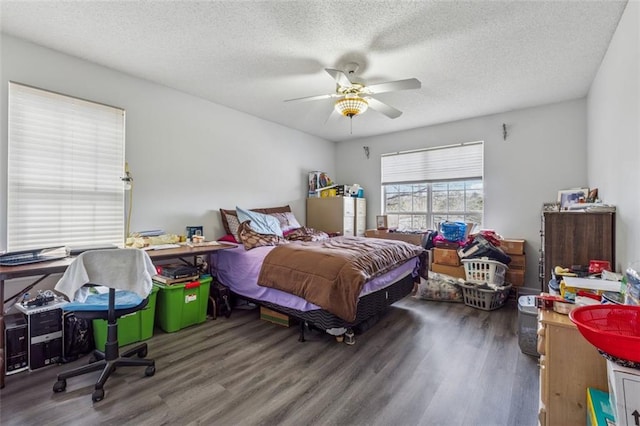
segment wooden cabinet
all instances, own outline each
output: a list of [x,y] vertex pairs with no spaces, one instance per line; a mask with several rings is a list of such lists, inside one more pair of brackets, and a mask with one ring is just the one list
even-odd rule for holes
[[611,262],[612,267],[615,267],[615,213],[611,212],[543,212],[541,233],[542,241],[542,252],[541,260],[543,267],[541,276],[543,281],[542,286],[543,291],[548,291],[548,285],[554,266],[570,267],[574,265],[588,266],[590,260],[606,260]]
[[538,350],[541,354],[540,361],[540,389],[539,420],[541,426],[568,425],[584,425],[587,417],[586,405],[586,393],[589,386],[608,392],[606,361],[598,352],[596,348],[586,341],[567,315],[562,315],[550,310],[539,310]]
[[[334,233],[338,232],[346,236],[352,236],[356,235],[357,226],[362,227],[361,235],[364,235],[364,227],[363,225],[366,221],[366,201],[364,198],[342,197],[323,197],[319,198],[307,198],[306,213],[306,226],[329,233]],[[360,209],[359,214],[357,217],[356,202]]]

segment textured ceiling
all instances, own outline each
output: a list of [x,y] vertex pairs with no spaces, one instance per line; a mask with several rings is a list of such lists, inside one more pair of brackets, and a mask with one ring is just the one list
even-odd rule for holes
[[[585,96],[601,62],[627,1],[474,1],[470,2],[430,1],[12,1],[1,0],[0,5],[2,32],[133,75],[147,79],[319,137],[337,141],[391,132]],[[335,83],[323,68],[343,69],[348,62],[359,62],[358,76],[366,85],[415,77],[422,82],[422,89],[380,94],[376,98],[404,112],[395,120],[371,110],[353,119],[351,135],[349,119],[332,113],[332,99],[298,103],[282,102],[287,99],[335,92]]]

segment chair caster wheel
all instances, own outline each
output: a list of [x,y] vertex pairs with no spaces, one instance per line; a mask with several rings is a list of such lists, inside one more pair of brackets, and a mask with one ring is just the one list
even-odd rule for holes
[[149,377],[154,375],[156,370],[155,367],[156,366],[147,366],[145,370],[145,376],[147,376]]
[[57,393],[62,392],[66,390],[66,386],[67,384],[65,379],[60,379],[55,383],[53,387],[53,391]]
[[147,356],[148,352],[147,348],[140,350],[137,355],[140,358],[145,358]]
[[93,402],[97,402],[101,401],[104,397],[104,390],[102,389],[96,389],[92,394],[92,400]]

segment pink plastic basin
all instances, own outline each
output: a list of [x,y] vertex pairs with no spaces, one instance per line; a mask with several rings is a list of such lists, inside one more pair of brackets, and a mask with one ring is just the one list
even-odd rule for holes
[[597,348],[606,353],[625,360],[640,362],[640,306],[604,304],[578,307],[569,313],[570,318],[584,337],[588,341]]

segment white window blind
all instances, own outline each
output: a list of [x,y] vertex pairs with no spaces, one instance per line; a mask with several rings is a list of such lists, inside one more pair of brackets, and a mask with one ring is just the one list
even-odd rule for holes
[[382,185],[397,183],[410,183],[462,179],[483,178],[483,142],[475,142],[466,144],[400,153],[382,155]]
[[9,87],[8,152],[7,247],[10,251],[61,245],[106,244],[122,245],[124,240],[124,188],[123,183],[125,115],[124,110],[10,82]]

